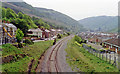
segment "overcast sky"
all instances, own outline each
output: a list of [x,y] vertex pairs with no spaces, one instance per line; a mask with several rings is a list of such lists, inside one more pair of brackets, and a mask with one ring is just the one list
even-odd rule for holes
[[78,20],[89,17],[96,16],[100,16],[104,15],[111,16],[117,16],[118,14],[118,4],[119,0],[23,0],[26,2],[30,4],[35,7],[39,7],[51,9],[55,10],[70,16],[71,17],[77,20]]

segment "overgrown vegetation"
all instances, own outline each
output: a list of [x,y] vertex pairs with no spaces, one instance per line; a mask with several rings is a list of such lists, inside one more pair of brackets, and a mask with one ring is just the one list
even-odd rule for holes
[[22,51],[17,49],[16,47],[11,44],[3,44],[2,47],[2,51],[3,49],[2,53],[2,57],[5,57],[11,55],[19,54],[23,54],[23,52]]
[[73,39],[68,42],[68,45],[66,49],[65,49],[67,53],[67,59],[66,59],[68,63],[71,67],[72,69],[78,72],[92,72],[90,73],[99,72],[118,72],[118,69],[107,62],[102,60],[95,56],[91,54],[82,47],[82,44],[81,44],[77,42],[75,36]]
[[21,54],[25,54],[26,56],[20,59],[18,59],[15,61],[14,61],[7,63],[2,64],[2,71],[5,72],[27,72],[29,65],[28,64],[32,62],[30,61],[34,59],[31,71],[34,72],[35,72],[35,68],[37,67],[38,63],[38,61],[40,57],[43,53],[44,52],[52,45],[53,41],[40,41],[42,42],[37,42],[31,45],[25,46],[27,47],[21,48],[19,49],[14,46],[11,44],[6,44],[2,46],[3,48],[3,52],[2,50],[3,54],[3,57],[6,57],[12,55]]

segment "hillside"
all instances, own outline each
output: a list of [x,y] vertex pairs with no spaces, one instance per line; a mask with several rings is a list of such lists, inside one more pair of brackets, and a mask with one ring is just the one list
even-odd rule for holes
[[79,24],[79,22],[66,15],[59,12],[55,11],[51,9],[47,9],[43,8],[33,7],[30,5],[24,2],[11,2],[9,3],[3,3],[3,7],[7,8],[11,8],[12,9],[17,13],[20,11],[31,16],[34,16],[42,18],[43,20],[50,23],[61,27],[66,30],[70,32],[74,32],[83,31],[85,30],[81,24]]
[[49,24],[43,21],[43,20],[36,17],[32,17],[31,19],[31,17],[27,15],[22,13],[23,12],[20,12],[16,14],[15,11],[9,8],[4,8],[3,6],[2,11],[2,21],[4,22],[8,22],[8,21],[13,24],[18,28],[22,30],[24,34],[24,36],[27,36],[27,34],[26,34],[28,30],[28,29],[35,28],[39,27],[47,29],[54,28],[58,27],[56,26],[57,27],[51,26],[51,24]]
[[118,28],[118,27],[111,30],[107,31],[109,32],[116,33],[118,32]]
[[79,21],[80,25],[81,24],[86,28],[90,30],[99,31],[111,31],[116,28],[118,27],[118,21],[117,23],[118,19],[117,21],[117,16],[98,16],[96,17],[91,17],[80,20]]

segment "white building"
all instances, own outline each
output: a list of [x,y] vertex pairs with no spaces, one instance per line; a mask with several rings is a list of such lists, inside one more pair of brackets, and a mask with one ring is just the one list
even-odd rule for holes
[[42,33],[43,31],[41,29],[37,28],[38,29],[29,29],[28,32],[29,32],[28,35],[35,36],[39,37],[37,38],[42,38]]

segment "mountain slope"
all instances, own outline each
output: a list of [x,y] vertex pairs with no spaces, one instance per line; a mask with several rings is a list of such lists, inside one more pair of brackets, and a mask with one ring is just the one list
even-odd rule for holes
[[107,32],[118,33],[118,28],[118,27],[111,30],[110,30]]
[[84,31],[85,30],[81,24],[79,24],[79,22],[66,15],[56,11],[49,9],[41,8],[33,7],[30,5],[24,2],[11,2],[9,3],[3,3],[3,7],[7,8],[11,8],[12,9],[17,13],[20,11],[31,16],[34,16],[42,18],[42,19],[55,25],[61,26],[66,30],[70,32],[75,32]]
[[79,21],[80,25],[81,24],[86,28],[90,30],[92,30],[97,31],[95,30],[100,31],[109,31],[113,29],[118,27],[118,20],[117,16],[98,16],[96,17],[91,17],[80,20]]

